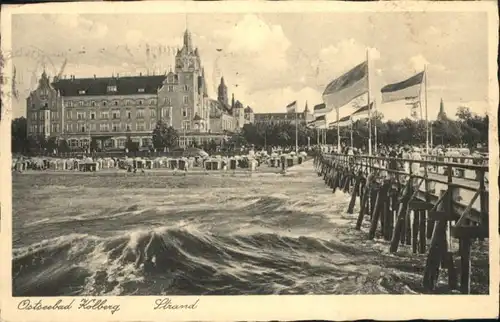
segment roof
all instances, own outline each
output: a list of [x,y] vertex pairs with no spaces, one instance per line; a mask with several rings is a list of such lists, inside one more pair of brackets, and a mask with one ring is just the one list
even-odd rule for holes
[[[165,75],[160,75],[156,76],[140,76],[118,77],[94,78],[80,78],[60,79],[54,82],[52,85],[55,89],[60,91],[61,96],[97,96],[114,94],[115,95],[151,94],[156,94],[158,89],[162,84],[166,77]],[[108,92],[108,86],[116,86],[117,91],[112,93]],[[139,91],[139,89],[144,89],[144,91]]]
[[253,109],[249,106],[247,106],[244,110],[244,112],[249,113],[253,113]]

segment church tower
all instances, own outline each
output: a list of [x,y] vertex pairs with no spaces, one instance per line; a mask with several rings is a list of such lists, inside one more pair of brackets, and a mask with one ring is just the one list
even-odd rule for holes
[[228,106],[227,86],[225,84],[224,79],[225,78],[221,77],[220,86],[219,84],[218,91],[218,95],[217,100],[223,104]]
[[447,118],[447,116],[444,110],[444,105],[443,100],[441,97],[440,106],[439,112],[437,116],[437,120],[442,121],[446,120]]

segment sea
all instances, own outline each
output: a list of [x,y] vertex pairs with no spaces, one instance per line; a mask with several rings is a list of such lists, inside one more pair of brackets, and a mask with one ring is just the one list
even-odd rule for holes
[[[409,246],[402,246],[397,254],[389,254],[388,242],[378,237],[371,241],[367,239],[368,220],[359,231],[354,229],[357,213],[349,215],[346,211],[350,196],[340,191],[332,192],[313,169],[312,160],[290,169],[287,175],[280,174],[277,169],[252,173],[208,173],[168,174],[159,172],[133,173],[26,172],[13,174],[13,226],[12,289],[14,296],[206,295],[323,294],[418,294],[424,292],[421,285],[426,256],[412,254]],[[488,293],[487,249],[473,249],[477,272],[473,271],[472,292]],[[437,292],[450,293],[446,286],[446,274],[441,274]]]

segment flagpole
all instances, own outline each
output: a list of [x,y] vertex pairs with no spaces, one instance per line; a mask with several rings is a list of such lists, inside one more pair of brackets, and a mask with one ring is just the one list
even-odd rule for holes
[[298,128],[297,111],[297,104],[295,107],[295,152],[298,153]]
[[353,120],[351,116],[350,121],[350,137],[351,145],[351,149],[353,149]]
[[368,145],[369,155],[372,155],[372,131],[371,127],[372,127],[371,113],[370,102],[371,102],[370,97],[370,89],[369,60],[369,51],[368,48],[366,52],[367,68],[367,76],[368,90],[367,95],[368,93],[368,113],[369,118],[368,122],[369,136],[369,140]]
[[427,67],[428,66],[424,65],[424,69],[425,85],[424,92],[425,98],[424,96],[425,108],[426,128],[426,154],[429,154],[429,123],[428,116],[427,97]]
[[336,108],[336,114],[337,132],[337,153],[341,153],[340,147],[341,145],[340,136],[340,132],[339,115],[339,108]]

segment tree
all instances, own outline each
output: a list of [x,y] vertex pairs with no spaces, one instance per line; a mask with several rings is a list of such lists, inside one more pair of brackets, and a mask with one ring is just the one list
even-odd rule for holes
[[92,138],[90,144],[90,150],[93,151],[97,151],[98,147],[97,140],[94,138]]
[[27,152],[29,149],[29,143],[27,135],[27,121],[25,117],[21,117],[13,120],[11,124],[11,148],[12,152],[23,153]]
[[58,150],[61,152],[65,153],[70,151],[70,148],[67,141],[64,139],[60,139],[58,143]]
[[50,137],[47,141],[45,148],[52,153],[56,148],[57,150],[57,138],[55,137]]
[[209,144],[209,151],[213,153],[214,152],[216,152],[217,148],[217,144],[214,139],[212,139]]
[[164,122],[160,120],[153,131],[152,136],[153,146],[157,149],[171,148],[177,146],[179,137],[178,133],[173,127],[169,126]]

